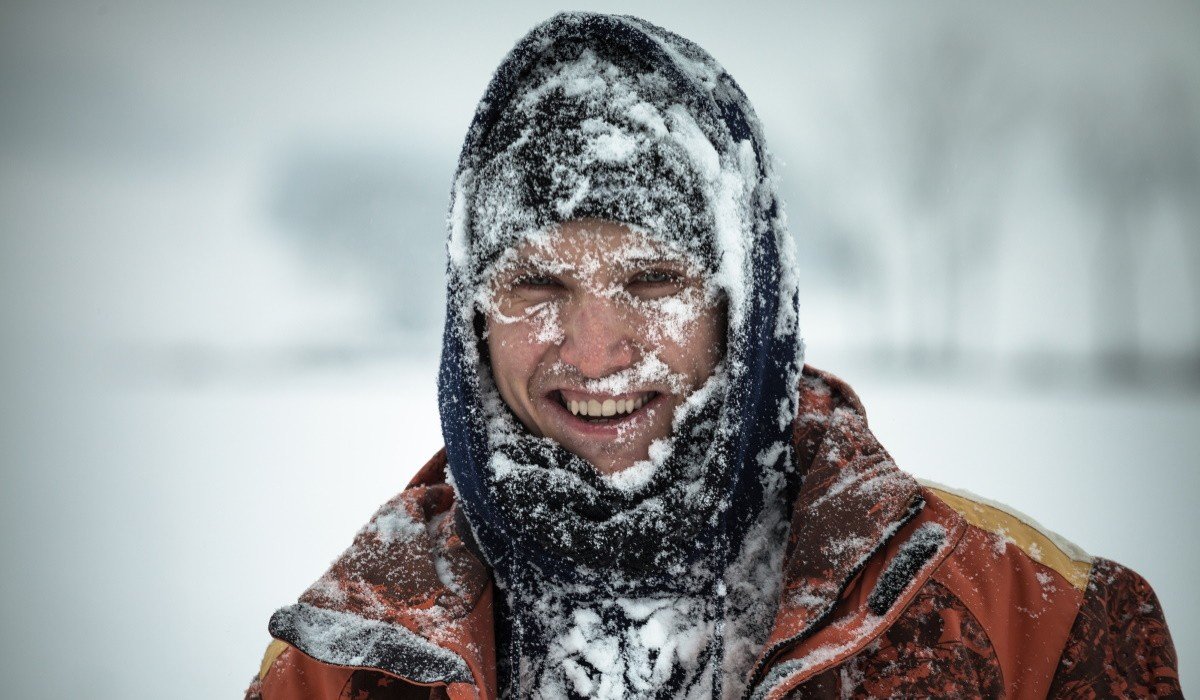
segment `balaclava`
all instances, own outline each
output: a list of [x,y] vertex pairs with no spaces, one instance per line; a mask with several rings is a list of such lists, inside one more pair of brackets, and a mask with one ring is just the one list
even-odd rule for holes
[[[439,382],[439,400],[449,473],[468,522],[501,590],[498,650],[502,693],[517,697],[735,697],[769,629],[777,595],[788,502],[798,484],[789,443],[802,357],[791,249],[759,125],[744,94],[716,61],[693,43],[637,18],[569,12],[536,27],[506,56],[486,90],[464,143],[454,185],[450,218],[448,303]],[[549,439],[531,436],[504,405],[492,380],[483,333],[489,273],[515,246],[567,220],[586,218],[622,222],[694,261],[725,301],[728,328],[724,358],[712,377],[677,410],[670,439],[656,445],[636,480],[614,481]]]

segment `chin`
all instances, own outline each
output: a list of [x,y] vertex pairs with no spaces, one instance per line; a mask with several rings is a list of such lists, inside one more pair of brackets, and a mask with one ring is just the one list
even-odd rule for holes
[[607,476],[615,474],[625,470],[632,466],[637,460],[607,461],[588,460],[599,473]]
[[596,448],[595,444],[585,445],[581,444],[576,440],[563,440],[559,435],[547,434],[549,438],[561,445],[564,449],[590,464],[598,473],[605,475],[611,475],[629,468],[638,462],[648,459],[648,446],[638,450],[626,446],[625,450],[614,452]]
[[648,460],[649,449],[648,444],[638,449],[630,449],[619,454],[603,453],[589,456],[579,455],[587,461],[600,473],[604,475],[612,475],[633,467],[637,463]]

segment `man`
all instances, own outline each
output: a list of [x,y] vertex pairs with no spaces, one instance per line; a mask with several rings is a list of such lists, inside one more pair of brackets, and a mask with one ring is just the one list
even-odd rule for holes
[[917,482],[896,467],[868,429],[862,405],[845,383],[803,365],[794,267],[761,130],[746,97],[717,63],[696,45],[637,18],[565,13],[532,30],[499,66],[475,117],[459,160],[450,218],[448,307],[438,391],[446,448],[425,465],[407,490],[383,506],[324,577],[271,619],[272,643],[248,698],[577,697],[727,698],[948,696],[1179,695],[1174,651],[1158,602],[1147,584],[1129,569],[1089,556],[1002,506]]

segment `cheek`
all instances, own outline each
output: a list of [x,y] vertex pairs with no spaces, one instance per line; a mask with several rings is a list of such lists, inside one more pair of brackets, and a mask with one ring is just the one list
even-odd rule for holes
[[523,393],[545,353],[547,344],[538,339],[545,334],[545,326],[528,319],[513,321],[499,321],[489,317],[487,324],[487,341],[491,362],[492,372],[504,398],[511,403],[515,393]]
[[701,374],[706,377],[723,355],[725,339],[724,318],[721,306],[706,302],[701,294],[691,290],[683,294],[640,304],[638,327],[643,329],[643,338],[648,346],[676,358],[680,365],[679,369],[686,367],[694,370],[692,374]]
[[661,344],[664,354],[673,358],[675,371],[686,373],[697,388],[712,375],[724,355],[726,339],[724,320],[719,308],[705,307],[696,310],[695,316],[689,319],[687,323],[675,328],[674,333]]
[[720,323],[710,315],[698,318],[689,328],[684,341],[680,346],[680,351],[685,357],[692,374],[699,383],[711,376],[724,354],[725,335]]
[[706,310],[702,296],[693,289],[689,289],[679,294],[658,299],[637,302],[634,307],[639,314],[638,326],[643,329],[643,333],[646,340],[656,345],[672,345],[689,346],[695,337],[704,335],[702,327]]
[[727,339],[727,329],[723,309],[715,308],[710,310],[698,324],[697,335],[703,350],[702,356],[707,370],[706,375],[711,373],[715,367],[724,357]]
[[554,345],[562,343],[565,337],[561,321],[561,303],[554,301],[541,303],[535,308],[530,310],[523,321],[518,324],[526,327],[524,332],[528,343],[532,345]]

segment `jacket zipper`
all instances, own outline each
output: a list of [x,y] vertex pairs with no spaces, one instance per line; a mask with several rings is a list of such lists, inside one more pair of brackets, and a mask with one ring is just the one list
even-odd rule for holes
[[827,621],[837,605],[837,601],[848,586],[874,556],[887,545],[893,537],[923,509],[925,502],[924,496],[917,495],[909,507],[908,511],[898,522],[892,533],[881,540],[848,574],[841,582],[834,600],[821,614],[798,633],[773,645],[756,666],[751,676],[751,680],[742,695],[741,700],[750,700],[763,678],[764,672],[778,654],[785,648],[799,643],[806,639]]

